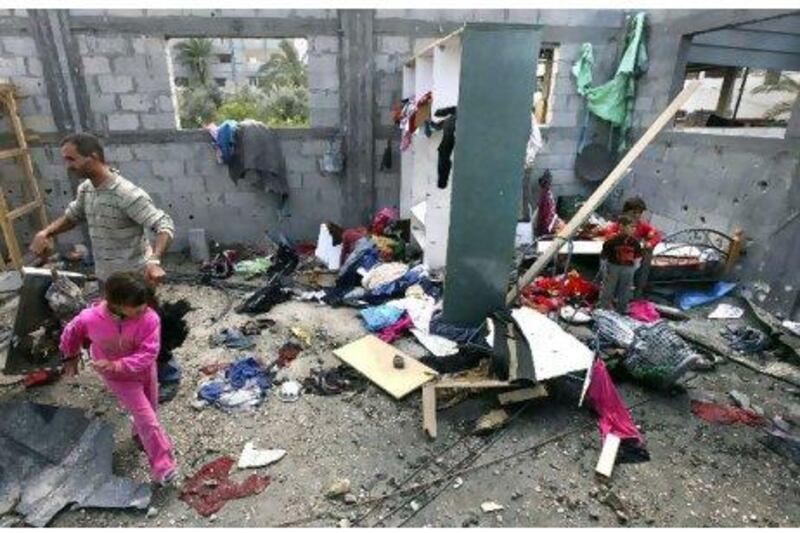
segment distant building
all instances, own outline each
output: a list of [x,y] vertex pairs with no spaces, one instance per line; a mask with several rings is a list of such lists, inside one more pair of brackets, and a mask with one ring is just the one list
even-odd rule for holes
[[[279,51],[280,39],[228,38],[214,38],[212,42],[212,52],[209,61],[209,76],[223,91],[230,92],[247,85],[252,86],[257,86],[257,74],[260,67],[268,61],[271,54]],[[179,87],[188,85],[190,74],[190,70],[177,59],[176,45],[188,39],[171,39],[169,45],[170,55],[173,65],[174,84]],[[291,39],[301,58],[306,58],[307,44],[306,39]]]

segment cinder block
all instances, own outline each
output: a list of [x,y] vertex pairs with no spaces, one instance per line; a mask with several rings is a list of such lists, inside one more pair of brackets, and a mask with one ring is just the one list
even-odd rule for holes
[[168,95],[160,95],[157,97],[158,109],[161,111],[171,113],[175,113],[175,108],[172,97]]
[[149,129],[153,130],[158,129],[174,129],[178,127],[177,118],[174,114],[164,113],[158,114],[145,114],[141,115],[142,124],[144,129]]
[[32,116],[25,116],[23,120],[25,127],[35,132],[46,133],[58,131],[53,119],[52,115],[34,115]]
[[139,129],[139,119],[138,115],[130,113],[116,113],[107,115],[108,125],[109,131],[130,131]]
[[[169,180],[175,180],[184,177],[184,166],[182,161],[171,160],[169,161],[153,161],[152,164],[153,172],[155,176],[159,176]],[[196,179],[192,177],[191,181],[196,185]]]
[[134,183],[143,186],[148,180],[152,179],[152,168],[150,163],[145,161],[129,161],[118,164],[122,176]]
[[146,10],[142,9],[108,9],[108,16],[125,17],[142,17],[146,15]]
[[340,114],[338,109],[311,109],[310,111],[311,127],[334,127],[340,125]]
[[41,61],[36,57],[26,57],[25,61],[27,65],[27,70],[30,75],[34,77],[39,77],[43,76],[43,66]]
[[152,110],[154,106],[152,99],[148,94],[126,94],[119,97],[121,110],[139,112]]
[[90,93],[90,97],[91,109],[96,113],[104,114],[110,112],[118,111],[120,108],[117,100],[117,96],[113,94],[104,94]]
[[23,96],[33,96],[46,94],[46,90],[43,78],[37,78],[25,76],[14,77],[12,81],[20,90]]
[[338,90],[322,89],[314,89],[309,91],[309,108],[317,108],[338,109],[340,102],[340,95]]
[[163,93],[169,94],[170,88],[170,81],[166,71],[162,74],[154,75],[141,75],[136,77],[134,81],[136,87],[136,91]]
[[148,74],[148,67],[145,56],[125,56],[114,58],[112,62],[113,69],[116,74],[122,74],[136,78]]
[[82,59],[84,74],[88,75],[105,74],[111,73],[111,67],[109,61],[106,57],[94,56],[84,56]]
[[22,56],[27,57],[34,57],[38,56],[34,39],[33,38],[24,36],[7,36],[2,38],[2,43],[6,55]]
[[27,70],[24,57],[0,57],[0,76],[5,77],[23,76],[27,74]]
[[402,55],[411,55],[411,39],[406,36],[397,36],[381,35],[378,40],[378,52],[389,55],[397,54]]
[[329,36],[314,36],[309,38],[309,48],[315,55],[322,54],[337,54],[339,51],[339,37]]
[[119,145],[113,145],[111,146],[105,147],[105,156],[108,161],[115,163],[127,162],[133,160],[133,154],[131,149],[129,146]]
[[133,91],[133,79],[131,76],[123,75],[116,75],[106,74],[104,75],[98,75],[97,79],[101,92],[108,93],[127,93]]
[[310,54],[308,60],[308,65],[309,77],[313,71],[330,76],[338,76],[338,54]]
[[111,54],[124,55],[129,53],[131,49],[129,38],[125,36],[116,36],[112,37],[108,36],[90,36],[87,40],[87,44],[90,51],[98,52],[101,54]]

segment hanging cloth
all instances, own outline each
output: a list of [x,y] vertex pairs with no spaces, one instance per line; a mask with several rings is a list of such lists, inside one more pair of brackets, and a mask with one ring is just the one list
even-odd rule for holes
[[587,107],[591,112],[620,129],[620,144],[617,151],[622,152],[627,149],[627,136],[631,128],[633,107],[635,102],[636,79],[648,70],[648,60],[645,41],[645,13],[640,13],[628,19],[624,53],[621,59],[614,77],[603,85],[592,87],[592,70],[594,63],[593,51],[591,43],[584,43],[581,48],[581,54],[577,62],[573,65],[572,72],[576,79],[578,93],[586,98]]

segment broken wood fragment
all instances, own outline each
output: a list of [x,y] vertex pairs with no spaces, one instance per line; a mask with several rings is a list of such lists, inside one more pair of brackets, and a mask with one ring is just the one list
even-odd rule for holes
[[621,439],[615,434],[609,433],[604,440],[602,451],[595,470],[597,473],[607,477],[611,477],[615,463]]
[[539,384],[531,388],[523,388],[498,394],[498,399],[501,405],[504,405],[521,402],[533,399],[548,397],[548,392],[547,390],[543,385]]

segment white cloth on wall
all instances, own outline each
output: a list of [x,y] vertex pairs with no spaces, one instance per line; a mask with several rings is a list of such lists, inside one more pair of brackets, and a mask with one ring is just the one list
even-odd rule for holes
[[529,169],[533,167],[535,158],[538,152],[543,146],[543,142],[541,132],[540,130],[534,114],[532,112],[531,117],[531,133],[527,144],[525,162],[525,169]]

